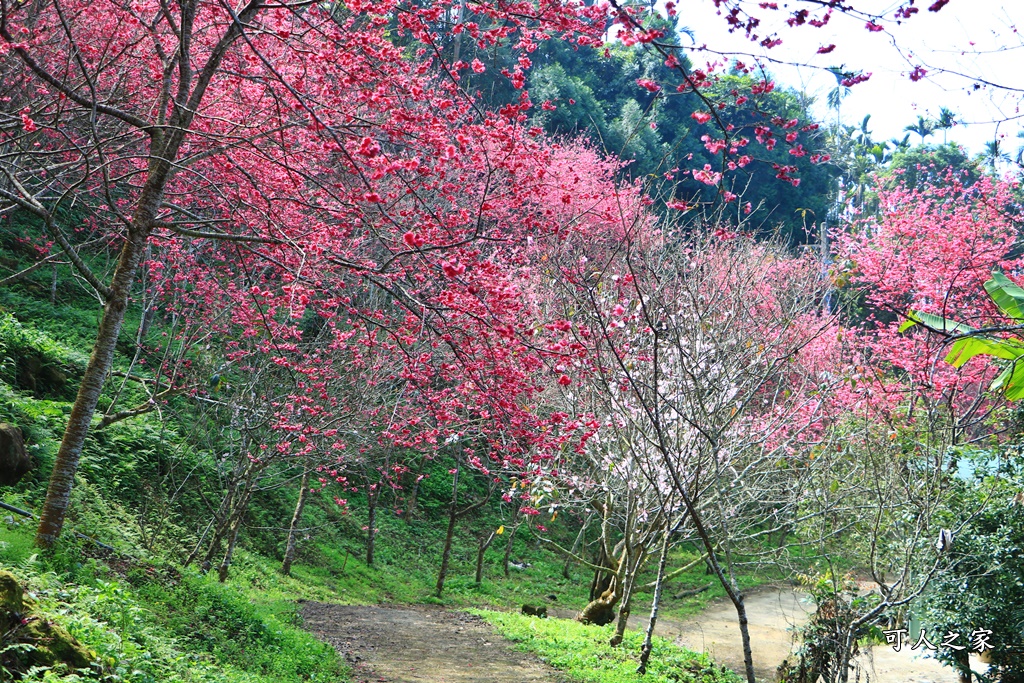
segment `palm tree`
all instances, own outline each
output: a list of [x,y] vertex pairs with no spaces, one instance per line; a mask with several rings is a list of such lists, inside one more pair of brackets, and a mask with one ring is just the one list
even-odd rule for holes
[[943,131],[943,144],[947,144],[947,131],[957,124],[955,116],[956,116],[951,110],[945,107],[941,107],[938,118],[935,122],[935,128]]
[[904,130],[913,133],[918,134],[921,138],[921,144],[923,145],[926,137],[933,134],[935,129],[935,122],[922,115],[918,115],[918,123],[905,126]]
[[888,149],[888,143],[884,142],[874,144],[867,149],[867,153],[871,155],[875,160],[876,164],[881,164],[889,158],[886,153]]
[[889,142],[893,148],[893,153],[906,152],[910,147],[909,139],[910,135],[909,133],[901,139],[895,138],[891,138]]
[[1010,161],[1010,156],[1002,150],[1001,142],[998,138],[986,143],[982,157],[988,164],[992,175],[996,175],[998,162],[1003,161]]
[[865,148],[870,148],[874,144],[871,136],[872,132],[867,128],[872,114],[867,114],[861,122],[859,131],[857,131],[855,141],[861,146]]
[[841,126],[841,118],[840,113],[842,100],[850,93],[850,87],[842,85],[844,81],[851,75],[844,71],[842,66],[832,66],[827,68],[834,76],[837,82],[837,86],[828,93],[827,100],[828,107],[836,111],[836,122],[837,128]]

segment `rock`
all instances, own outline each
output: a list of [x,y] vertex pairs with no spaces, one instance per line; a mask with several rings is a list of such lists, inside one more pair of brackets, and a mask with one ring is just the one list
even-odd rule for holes
[[40,618],[34,618],[18,633],[21,639],[33,644],[35,648],[28,656],[32,663],[38,666],[53,666],[62,662],[75,669],[86,669],[98,657],[95,653],[82,645],[62,627]]
[[536,616],[540,618],[547,618],[547,610],[546,606],[535,606],[524,604],[521,611],[525,615]]
[[19,428],[6,423],[0,423],[0,485],[12,486],[18,483],[26,473],[31,470],[32,462],[25,448],[22,434]]
[[9,572],[0,570],[0,612],[7,613],[20,613],[23,609],[23,589],[15,576]]
[[68,383],[68,376],[56,362],[46,358],[34,350],[25,350],[16,355],[17,370],[15,381],[17,388],[29,391],[37,398],[58,398],[63,397]]
[[31,613],[33,602],[25,600],[23,589],[16,577],[9,572],[0,570],[0,632],[13,643],[27,643],[34,647],[24,655],[23,665],[53,667],[61,662],[75,669],[88,668],[97,657],[95,653],[82,645],[63,628]]

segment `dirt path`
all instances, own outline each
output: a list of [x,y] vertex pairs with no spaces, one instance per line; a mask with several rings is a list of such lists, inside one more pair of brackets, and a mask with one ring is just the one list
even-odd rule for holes
[[[804,593],[788,588],[769,588],[751,593],[745,599],[756,675],[759,681],[775,681],[776,669],[794,648],[792,626],[803,624],[808,619],[812,606]],[[684,621],[660,618],[656,627],[656,634],[671,639],[690,650],[709,653],[717,663],[740,673],[743,669],[742,648],[735,609],[729,601],[722,600],[711,605],[697,616]],[[891,647],[873,647],[859,657],[857,662],[862,672],[860,680],[875,683],[958,683],[958,677],[949,669],[906,648],[897,654]],[[648,615],[638,609],[630,619],[629,629],[644,629]],[[574,613],[566,609],[549,607],[549,613],[560,618],[572,618]],[[983,671],[985,667],[972,657],[972,666]]]
[[[745,600],[749,620],[752,649],[758,679],[774,680],[776,668],[792,650],[793,644],[791,627],[806,621],[812,608],[803,593],[788,588],[763,590],[750,594]],[[696,618],[683,622],[667,620],[659,634],[674,638],[679,644],[696,651],[708,651],[718,663],[742,672],[743,661],[740,637],[734,608],[730,602],[722,601],[706,609]],[[906,648],[897,653],[892,648],[875,646],[859,657],[857,663],[862,670],[861,681],[867,673],[872,683],[958,683],[956,674],[933,659],[926,659]]]
[[[307,629],[336,647],[355,669],[357,683],[558,683],[558,673],[527,654],[516,652],[482,620],[474,616],[430,606],[349,606],[306,602],[301,612]],[[775,681],[775,669],[793,649],[791,627],[806,621],[810,608],[805,595],[790,588],[774,588],[751,593],[746,600],[757,680]],[[741,642],[732,604],[724,601],[709,606],[698,616],[686,621],[659,619],[657,634],[671,639],[690,650],[710,653],[718,663],[741,673],[743,665]],[[905,648],[899,654],[890,647],[874,647],[860,656],[861,680],[873,683],[957,683],[957,676],[950,670]],[[575,614],[566,608],[547,607],[552,617],[571,618]],[[645,615],[638,614],[630,619],[630,629],[644,628]],[[971,658],[976,670],[986,668]]]
[[301,613],[307,629],[339,650],[355,670],[355,683],[386,681],[390,683],[556,683],[560,680],[554,670],[528,655],[515,651],[484,622],[475,616],[428,606],[350,606],[309,602],[304,605]]

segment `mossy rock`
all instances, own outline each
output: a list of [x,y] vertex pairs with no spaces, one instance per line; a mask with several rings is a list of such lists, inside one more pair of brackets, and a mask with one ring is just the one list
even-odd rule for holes
[[20,613],[23,609],[23,590],[17,578],[11,573],[6,571],[0,570],[0,610],[9,613]]
[[81,644],[62,627],[40,618],[34,618],[20,630],[19,635],[23,641],[31,643],[35,649],[27,656],[33,665],[52,667],[62,663],[74,669],[88,668],[97,658],[96,654]]
[[33,649],[25,655],[28,665],[52,667],[62,663],[73,669],[88,668],[97,657],[95,653],[82,645],[63,628],[29,612],[33,603],[25,599],[23,589],[16,576],[9,572],[0,570],[0,632],[10,633],[15,641],[32,645]]

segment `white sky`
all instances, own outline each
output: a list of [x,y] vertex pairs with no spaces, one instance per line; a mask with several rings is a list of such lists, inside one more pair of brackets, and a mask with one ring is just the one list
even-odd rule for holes
[[[872,115],[869,127],[876,142],[905,136],[904,126],[916,122],[918,114],[936,117],[941,106],[948,107],[965,123],[948,132],[948,139],[964,145],[972,154],[981,152],[986,142],[1000,136],[1004,151],[1015,157],[1024,140],[1015,137],[1024,127],[1024,36],[1016,33],[1015,25],[1024,33],[1024,0],[952,0],[939,13],[926,10],[933,0],[916,0],[920,12],[898,26],[893,16],[900,3],[890,0],[862,0],[852,4],[884,15],[884,32],[867,32],[865,22],[835,13],[825,28],[785,26],[785,0],[778,0],[778,12],[759,10],[755,1],[750,3],[751,11],[763,21],[759,31],[763,36],[774,29],[784,43],[768,52],[739,32],[730,35],[724,19],[716,15],[712,0],[677,0],[680,23],[694,31],[697,44],[717,50],[742,52],[820,67],[844,65],[845,69],[873,72],[870,81],[854,86],[841,106],[842,123],[858,126],[866,113]],[[826,94],[837,86],[834,75],[816,68],[770,65],[777,82],[817,96],[816,116],[833,120],[836,113],[827,111]],[[919,63],[928,69],[928,76],[916,83],[908,75]],[[978,77],[1013,90],[985,86],[974,91],[973,84]],[[817,55],[818,46],[834,44],[838,47],[828,55]],[[691,58],[698,66],[714,56],[691,53]],[[941,131],[927,141],[942,142]],[[790,9],[809,5],[791,1]],[[911,142],[915,144],[921,139],[912,133]]]

